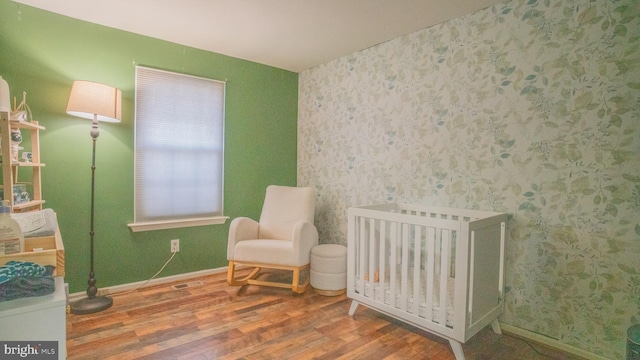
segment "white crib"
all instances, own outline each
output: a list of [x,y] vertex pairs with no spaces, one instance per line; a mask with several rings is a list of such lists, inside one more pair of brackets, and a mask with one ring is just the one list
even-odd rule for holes
[[497,318],[503,311],[503,281],[505,240],[507,213],[432,207],[402,204],[385,204],[348,208],[348,249],[347,296],[353,300],[348,314],[353,315],[359,303],[424,330],[448,339],[457,360],[464,360],[464,354],[461,345],[490,323],[496,333],[501,333]]

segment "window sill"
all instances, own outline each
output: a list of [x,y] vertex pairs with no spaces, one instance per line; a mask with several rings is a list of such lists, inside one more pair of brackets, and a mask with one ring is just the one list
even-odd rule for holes
[[223,216],[216,217],[187,219],[150,222],[143,222],[127,224],[133,232],[137,232],[159,230],[179,228],[201,226],[221,224],[224,224],[229,217]]

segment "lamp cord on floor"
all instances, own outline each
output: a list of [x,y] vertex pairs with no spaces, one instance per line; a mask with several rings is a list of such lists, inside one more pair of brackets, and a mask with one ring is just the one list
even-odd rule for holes
[[172,252],[172,254],[169,259],[168,259],[157,273],[143,283],[132,289],[118,293],[110,294],[108,295],[112,296],[118,296],[127,294],[135,291],[141,288],[157,277],[165,268],[175,256],[178,252]]

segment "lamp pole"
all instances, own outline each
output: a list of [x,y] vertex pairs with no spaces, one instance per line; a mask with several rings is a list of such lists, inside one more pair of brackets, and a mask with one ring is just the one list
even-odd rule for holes
[[71,313],[76,314],[88,314],[102,311],[112,306],[113,302],[112,298],[105,296],[96,296],[98,290],[95,277],[94,268],[94,209],[95,187],[95,172],[96,166],[95,164],[96,144],[99,134],[97,114],[94,114],[91,133],[92,143],[91,187],[90,214],[90,269],[88,283],[88,287],[86,292],[88,297],[77,301],[71,304]]

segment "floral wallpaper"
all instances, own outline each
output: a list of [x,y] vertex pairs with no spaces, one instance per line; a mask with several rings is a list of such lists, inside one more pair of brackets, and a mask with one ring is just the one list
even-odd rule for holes
[[622,359],[625,355],[627,327],[640,321],[640,18],[640,0],[512,0],[379,45],[330,62],[299,74],[298,184],[317,188],[317,223],[322,243],[346,243],[347,207],[386,202],[404,202],[509,212],[511,216],[506,258],[506,307],[502,322],[548,336],[564,344],[608,358]]

